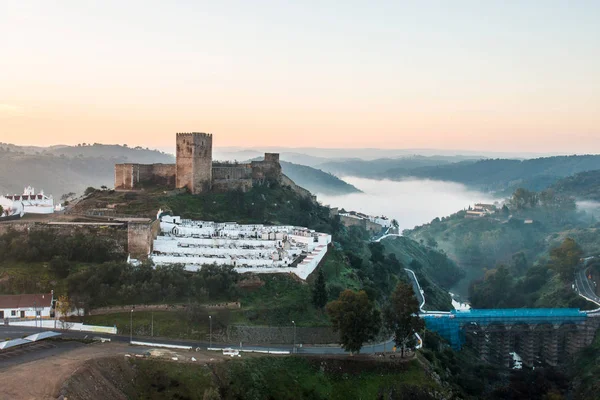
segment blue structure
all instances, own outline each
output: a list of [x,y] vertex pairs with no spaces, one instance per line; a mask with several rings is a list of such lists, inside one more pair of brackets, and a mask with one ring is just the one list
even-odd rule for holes
[[464,311],[454,311],[447,313],[436,312],[424,313],[420,315],[424,320],[428,329],[437,333],[448,341],[453,349],[460,350],[465,342],[464,328],[469,325],[485,327],[496,324],[505,326],[510,325],[524,324],[528,325],[553,324],[561,325],[567,323],[579,324],[585,322],[588,317],[587,313],[573,308],[531,309],[475,309]]

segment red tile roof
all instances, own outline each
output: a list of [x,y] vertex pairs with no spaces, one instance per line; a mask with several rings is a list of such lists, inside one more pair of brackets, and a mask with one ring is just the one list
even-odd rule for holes
[[0,309],[5,309],[30,308],[35,306],[38,307],[50,307],[52,300],[52,293],[47,293],[45,294],[32,294],[10,295],[0,295]]

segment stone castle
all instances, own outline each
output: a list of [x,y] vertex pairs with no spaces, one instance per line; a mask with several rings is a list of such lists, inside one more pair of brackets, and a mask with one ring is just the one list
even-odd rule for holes
[[293,185],[293,182],[283,175],[279,159],[279,153],[266,153],[262,161],[254,161],[247,163],[213,162],[212,157],[212,134],[195,133],[176,133],[176,164],[115,164],[115,189],[128,190],[134,190],[146,185],[159,185],[173,188],[186,189],[193,194],[197,194],[213,191],[220,192],[234,190],[248,191],[254,184],[263,184],[271,182],[275,182]]

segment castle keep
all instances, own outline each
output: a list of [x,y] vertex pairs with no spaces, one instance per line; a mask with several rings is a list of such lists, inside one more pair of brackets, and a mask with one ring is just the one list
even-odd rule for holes
[[248,190],[255,184],[261,184],[267,182],[280,182],[284,179],[279,161],[279,153],[266,153],[264,160],[247,163],[212,162],[212,134],[195,133],[176,133],[176,164],[115,164],[115,189],[132,190],[139,188],[144,183],[165,186],[175,188],[187,188],[193,195],[210,191]]

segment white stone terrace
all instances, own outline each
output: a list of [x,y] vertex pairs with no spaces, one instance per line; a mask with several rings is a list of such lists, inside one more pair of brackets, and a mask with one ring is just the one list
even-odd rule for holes
[[327,246],[331,241],[331,236],[301,227],[288,226],[242,225],[233,222],[217,223],[210,221],[193,221],[171,216],[162,216],[160,224],[161,235],[154,241],[153,252],[150,257],[156,265],[173,264],[183,264],[189,270],[199,270],[204,264],[233,265],[238,272],[273,273],[294,273],[304,280],[315,269],[327,252]]

